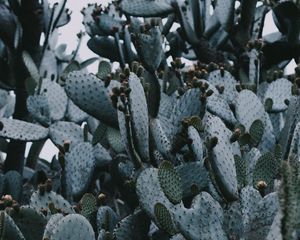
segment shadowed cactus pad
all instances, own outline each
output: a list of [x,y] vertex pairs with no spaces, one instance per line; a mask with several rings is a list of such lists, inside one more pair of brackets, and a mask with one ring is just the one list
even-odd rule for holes
[[[12,218],[23,234],[26,239],[32,240],[36,240],[41,239],[43,235],[44,229],[47,223],[45,216],[41,213],[30,207],[26,206],[22,206],[18,211],[14,211],[11,215]],[[36,227],[31,227],[34,226]]]
[[164,205],[160,203],[156,203],[154,208],[155,216],[156,219],[161,228],[165,230],[169,235],[173,235],[177,232],[176,231],[173,220],[172,219],[172,215]]
[[22,233],[14,222],[12,218],[4,211],[1,211],[0,214],[0,223],[1,227],[0,238],[2,240],[25,240],[25,239]]
[[121,220],[117,226],[114,230],[113,234],[115,239],[118,240],[130,240],[132,239],[143,240],[148,237],[147,236],[149,229],[150,222],[148,217],[146,216],[144,212],[140,211],[138,211],[128,216]]
[[5,194],[7,194],[11,195],[13,199],[17,200],[21,200],[22,194],[22,184],[23,186],[22,180],[22,176],[16,171],[8,171],[4,176],[4,188],[3,190]]
[[166,196],[173,204],[177,204],[181,202],[182,196],[182,191],[181,180],[179,175],[174,167],[171,163],[167,161],[163,161],[160,165],[158,171],[158,176],[159,182]]

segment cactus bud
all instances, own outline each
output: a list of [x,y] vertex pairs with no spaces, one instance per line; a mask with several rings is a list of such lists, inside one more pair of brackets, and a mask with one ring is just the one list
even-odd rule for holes
[[216,146],[218,142],[218,138],[216,137],[212,137],[209,141],[208,146],[211,150],[212,149]]
[[100,193],[98,196],[98,201],[100,206],[101,206],[105,205],[106,199],[106,195],[104,193]]
[[231,137],[230,138],[230,142],[233,143],[233,142],[237,141],[241,134],[241,130],[238,128],[236,128],[233,133]]
[[52,191],[52,180],[51,179],[47,179],[45,184],[46,186],[46,190],[48,193]]
[[211,96],[214,92],[212,89],[209,89],[206,93],[207,98],[208,97]]

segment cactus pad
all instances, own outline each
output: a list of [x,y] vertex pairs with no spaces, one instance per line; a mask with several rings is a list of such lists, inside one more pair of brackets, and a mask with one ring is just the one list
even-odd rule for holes
[[85,192],[89,185],[92,178],[95,166],[95,158],[93,152],[93,146],[89,143],[81,143],[74,147],[71,151],[65,155],[65,165],[66,177],[71,180],[72,184],[72,193],[77,196]]
[[16,140],[25,141],[36,141],[44,139],[48,137],[48,129],[38,125],[26,122],[19,120],[2,118],[0,121],[3,125],[3,129],[1,130],[0,131],[0,137],[5,138]]
[[152,1],[146,0],[137,0],[133,1],[127,0],[123,0],[120,6],[122,10],[123,11],[128,14],[132,16],[143,17],[154,17],[168,14],[168,13],[172,12],[173,9],[171,5],[170,6],[170,1],[166,0],[156,0]]
[[117,116],[116,111],[113,107],[107,90],[104,86],[104,82],[103,82],[95,76],[90,74],[86,74],[82,72],[78,71],[74,71],[69,74],[66,83],[65,89],[67,94],[77,106],[89,114],[100,120],[104,123],[110,126],[115,127],[117,126]]
[[52,234],[50,238],[50,240],[60,240],[73,239],[75,235],[77,237],[75,238],[89,240],[93,240],[95,239],[95,235],[92,227],[86,218],[78,214],[70,214],[65,217],[61,218],[57,223],[56,227],[52,230]]
[[182,196],[182,189],[181,180],[179,175],[174,167],[171,163],[167,161],[163,161],[160,165],[158,171],[158,176],[159,182],[166,196],[173,204],[177,204],[181,202]]

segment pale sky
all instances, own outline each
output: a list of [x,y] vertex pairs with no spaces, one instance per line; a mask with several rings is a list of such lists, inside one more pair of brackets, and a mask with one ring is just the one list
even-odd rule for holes
[[[60,37],[58,43],[67,43],[67,51],[70,52],[76,48],[77,44],[77,39],[76,35],[80,30],[84,30],[82,23],[83,16],[80,12],[81,9],[89,3],[107,4],[108,0],[100,0],[96,1],[88,0],[68,0],[67,4],[67,8],[69,8],[72,12],[71,18],[71,22],[65,26],[60,29]],[[57,149],[50,140],[48,140],[45,147],[41,153],[40,157],[50,161],[52,159],[53,155],[57,154]],[[90,36],[84,36],[79,53],[81,59],[85,60],[91,57],[97,56],[93,52],[89,50],[86,44]],[[277,29],[273,21],[271,12],[269,12],[266,17],[266,22],[263,34],[264,35],[277,31]],[[295,64],[293,61],[286,69],[289,73],[294,71]],[[95,63],[87,69],[91,72],[97,72],[97,63]],[[48,0],[52,4],[58,1],[56,0]]]

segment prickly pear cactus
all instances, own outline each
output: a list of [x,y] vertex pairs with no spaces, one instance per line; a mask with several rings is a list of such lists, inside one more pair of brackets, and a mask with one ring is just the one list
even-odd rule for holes
[[214,138],[216,141],[215,147],[208,143],[208,151],[208,160],[210,167],[210,172],[215,181],[225,198],[232,199],[237,198],[237,177],[234,158],[232,147],[230,142],[230,138],[229,131],[221,120],[217,117],[211,116],[213,115],[208,115],[205,122],[205,128],[207,133],[207,137],[210,139]]
[[95,239],[95,235],[92,227],[86,218],[78,214],[69,214],[58,221],[55,228],[53,228],[49,239],[70,239],[74,236],[78,237],[79,239],[82,238],[89,240],[93,240]]
[[[116,111],[113,107],[111,102],[109,98],[109,93],[105,87],[102,80],[93,75],[78,71],[74,71],[69,74],[66,83],[65,89],[67,94],[73,101],[73,102],[83,110],[110,126],[115,127],[117,126],[117,120]],[[98,110],[101,109],[101,111]]]
[[65,165],[66,177],[72,184],[72,195],[80,195],[86,191],[90,183],[93,172],[95,168],[95,158],[93,152],[93,146],[89,143],[82,143],[75,146],[70,152],[65,155]]
[[[61,42],[60,28],[72,20],[65,0],[50,5],[47,1],[11,1],[0,1],[0,239],[33,240],[85,239],[90,240],[146,240],[234,240],[297,240],[300,235],[300,137],[300,64],[291,70],[290,65],[299,60],[300,6],[299,1],[216,0],[120,0],[102,4],[89,4],[81,11],[84,30],[77,34],[78,45],[70,54],[66,53],[67,44]],[[265,36],[266,13],[271,13],[278,31]],[[87,36],[87,47],[98,56],[81,60],[81,44],[85,42],[83,35]],[[87,68],[92,64],[97,65],[94,72]],[[55,153],[48,151],[51,143]]]
[[1,126],[0,137],[14,140],[25,141],[35,141],[42,140],[47,138],[49,133],[48,129],[38,125],[17,120],[3,118],[0,120],[1,122]]

